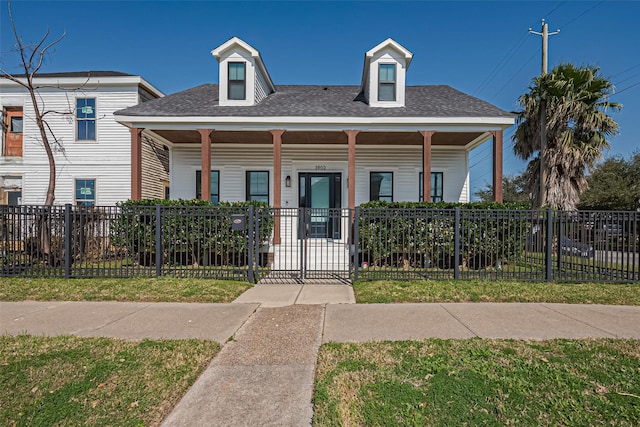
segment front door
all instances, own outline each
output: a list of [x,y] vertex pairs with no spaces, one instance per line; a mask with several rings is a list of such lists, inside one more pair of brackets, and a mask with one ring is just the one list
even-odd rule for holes
[[7,131],[5,145],[5,151],[4,155],[10,157],[23,157],[23,115],[22,110],[8,110],[6,113],[6,117]]
[[340,239],[341,233],[341,173],[299,173],[299,203],[301,219],[298,223],[302,226],[298,237]]

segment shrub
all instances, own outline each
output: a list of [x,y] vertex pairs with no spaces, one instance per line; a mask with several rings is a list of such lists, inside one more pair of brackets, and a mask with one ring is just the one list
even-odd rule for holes
[[[267,204],[263,202],[221,202],[218,206],[203,200],[168,200],[147,199],[139,201],[127,201],[120,204],[121,213],[111,227],[111,242],[114,246],[125,249],[131,254],[137,254],[140,261],[150,258],[148,254],[156,252],[156,206],[161,206],[161,241],[163,253],[169,263],[190,264],[245,264],[249,243],[249,222],[258,219],[258,229],[254,231],[253,239],[260,245],[267,243],[273,229],[273,218],[269,213]],[[247,226],[244,231],[232,231],[233,215],[243,215]],[[253,218],[249,217],[249,206],[253,206]]]
[[531,216],[527,205],[516,203],[479,202],[466,204],[446,202],[427,203],[419,202],[391,202],[375,201],[360,205],[360,215],[358,225],[360,251],[372,266],[400,266],[417,268],[436,267],[447,269],[452,268],[455,262],[455,208],[460,208],[460,221],[458,229],[460,240],[460,264],[475,269],[494,265],[499,261],[508,261],[523,252],[526,236],[531,227]]

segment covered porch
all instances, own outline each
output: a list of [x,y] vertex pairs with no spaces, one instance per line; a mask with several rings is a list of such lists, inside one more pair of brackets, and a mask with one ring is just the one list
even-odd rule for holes
[[[435,185],[440,185],[439,201],[469,201],[468,153],[474,148],[484,143],[492,142],[494,201],[502,202],[502,175],[503,129],[497,126],[457,126],[451,129],[441,127],[423,130],[399,129],[342,129],[320,130],[302,129],[290,126],[285,129],[230,130],[201,127],[178,128],[164,124],[158,124],[148,129],[169,143],[172,152],[171,189],[172,198],[200,198],[206,200],[249,200],[249,171],[263,171],[267,178],[268,191],[265,199],[275,210],[294,208],[333,209],[348,209],[352,212],[356,206],[373,198],[373,174],[391,174],[391,195],[385,194],[386,200],[401,201],[432,201]],[[140,153],[142,128],[131,128],[132,165],[131,170],[131,193],[134,200],[141,198],[141,158]],[[298,227],[276,219],[272,243],[279,244],[283,239],[297,239],[289,232],[282,233],[283,227],[294,230]],[[322,227],[316,235],[341,240],[339,235],[327,228],[327,221],[317,221]],[[441,182],[431,182],[434,171],[438,174],[433,176]],[[216,176],[215,180],[211,178],[212,170]],[[444,175],[447,184],[441,183]]]
[[[502,129],[426,130],[405,131],[401,130],[368,130],[349,129],[328,131],[324,130],[273,129],[265,130],[219,130],[207,128],[189,129],[173,129],[160,127],[149,129],[168,142],[174,151],[199,146],[200,158],[200,197],[206,200],[211,192],[210,173],[213,165],[217,167],[219,163],[212,151],[212,147],[256,146],[262,153],[267,146],[270,154],[269,165],[272,175],[270,204],[276,208],[283,207],[283,189],[298,185],[297,177],[290,174],[294,171],[291,166],[283,172],[283,150],[287,151],[289,147],[309,151],[313,149],[317,152],[308,161],[315,164],[295,169],[306,172],[326,172],[339,166],[330,167],[324,163],[329,159],[335,164],[336,156],[329,156],[327,149],[342,151],[338,157],[345,165],[345,187],[347,195],[344,206],[353,209],[356,205],[357,169],[375,162],[361,157],[357,152],[374,149],[371,153],[375,156],[375,148],[388,150],[392,152],[404,148],[413,158],[418,150],[420,171],[432,171],[434,151],[443,150],[461,153],[467,158],[469,151],[489,140],[493,142],[493,184],[495,201],[502,201]],[[132,152],[131,181],[132,200],[141,198],[141,128],[131,128]],[[421,174],[421,188],[431,189],[431,174]],[[401,197],[394,200],[417,200],[417,197]],[[431,201],[430,191],[426,194],[425,201]],[[468,169],[468,164],[463,163],[458,167]],[[361,201],[367,197],[357,197]],[[304,155],[297,155],[301,160]]]

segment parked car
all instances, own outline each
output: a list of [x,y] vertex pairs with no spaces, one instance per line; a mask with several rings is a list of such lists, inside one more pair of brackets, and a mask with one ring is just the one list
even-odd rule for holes
[[587,244],[565,237],[562,240],[561,252],[566,255],[577,256],[588,258],[594,257],[594,251],[593,247]]
[[613,223],[613,224],[603,224],[601,230],[597,230],[601,233],[609,237],[622,237],[624,233],[623,231],[623,227],[621,225]]

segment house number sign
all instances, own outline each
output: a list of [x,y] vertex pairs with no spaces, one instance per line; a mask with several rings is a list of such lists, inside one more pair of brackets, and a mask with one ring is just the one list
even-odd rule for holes
[[316,171],[325,171],[327,170],[327,166],[325,165],[316,165],[315,168]]

